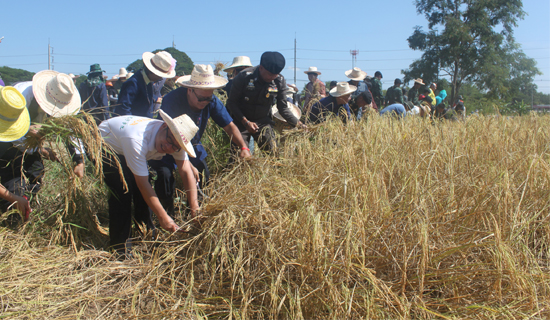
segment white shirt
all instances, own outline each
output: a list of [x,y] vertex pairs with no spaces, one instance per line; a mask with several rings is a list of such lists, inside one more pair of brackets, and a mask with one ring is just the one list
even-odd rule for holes
[[[137,176],[149,176],[147,164],[147,160],[159,160],[167,154],[158,152],[155,147],[155,140],[157,133],[164,122],[160,120],[136,116],[120,116],[103,121],[99,126],[100,133],[106,142],[119,154],[126,158],[126,162],[131,171]],[[175,160],[188,160],[188,154],[183,150],[172,154]]]
[[411,115],[415,115],[420,113],[420,108],[418,106],[414,106],[414,108],[413,108],[407,112],[407,113]]

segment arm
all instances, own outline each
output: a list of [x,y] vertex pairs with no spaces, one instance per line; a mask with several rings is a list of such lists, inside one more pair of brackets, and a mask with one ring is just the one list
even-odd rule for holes
[[231,112],[234,117],[235,121],[243,121],[244,115],[240,109],[239,103],[241,98],[244,95],[245,85],[246,87],[245,78],[246,73],[241,73],[234,78],[227,102],[227,107]]
[[193,218],[197,215],[199,211],[199,207],[197,193],[197,182],[195,179],[189,160],[175,160],[178,168],[178,172],[182,180],[186,193],[189,206],[191,209],[191,214]]
[[243,139],[241,134],[236,125],[232,122],[231,123],[224,127],[223,128],[225,132],[226,132],[231,139],[233,143],[237,144],[241,150],[240,155],[240,157],[245,158],[247,158],[251,156],[247,146]]
[[162,206],[156,194],[148,180],[148,176],[140,176],[134,175],[136,183],[144,199],[149,207],[154,212],[158,219],[162,228],[170,232],[176,232],[179,228],[178,226],[166,212]]
[[127,80],[123,85],[119,94],[118,103],[115,109],[115,113],[120,116],[121,115],[130,115],[132,114],[131,110],[131,106],[136,97],[138,88],[137,87],[137,82],[132,80]]
[[285,79],[280,75],[279,78],[275,80],[278,85],[278,91],[276,99],[277,107],[281,115],[290,125],[294,127],[301,124],[303,125],[294,115],[291,111],[287,104],[286,97],[287,87]]
[[15,207],[20,213],[25,215],[26,219],[28,219],[28,217],[27,213],[29,213],[32,211],[29,204],[28,200],[24,197],[18,196],[12,193],[8,190],[2,185],[0,183],[0,198],[1,198],[11,203],[15,203]]

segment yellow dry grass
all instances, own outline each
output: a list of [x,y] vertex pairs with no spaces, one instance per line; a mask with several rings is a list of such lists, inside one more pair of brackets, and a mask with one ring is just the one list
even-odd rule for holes
[[515,118],[489,117],[471,118],[467,122],[429,124],[417,119],[398,121],[374,117],[343,127],[338,121],[330,122],[309,133],[289,134],[277,157],[259,157],[252,161],[243,161],[212,180],[212,197],[203,204],[208,218],[201,235],[184,239],[165,237],[165,242],[143,243],[137,247],[134,259],[119,263],[105,251],[53,245],[33,232],[0,230],[0,316],[16,319],[115,319],[403,319],[416,318],[541,319],[550,317],[549,230],[550,185],[549,138],[550,117],[528,116]]

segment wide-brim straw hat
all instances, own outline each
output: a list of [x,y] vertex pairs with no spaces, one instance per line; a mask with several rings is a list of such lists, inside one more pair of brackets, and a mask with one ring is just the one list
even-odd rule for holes
[[160,77],[165,78],[173,78],[176,74],[175,68],[176,66],[176,61],[171,55],[171,54],[165,51],[161,51],[154,54],[150,52],[144,52],[142,56],[143,62],[149,71]]
[[116,75],[117,79],[119,78],[123,78],[127,76],[128,72],[127,72],[126,68],[121,68],[119,69],[119,73],[120,74]]
[[352,93],[356,91],[357,87],[353,85],[351,85],[347,82],[338,82],[336,87],[331,90],[330,90],[329,94],[334,97],[337,97]]
[[188,115],[184,114],[173,119],[160,108],[159,113],[171,131],[177,142],[189,155],[191,157],[195,158],[196,156],[195,152],[192,145],[191,141],[198,131],[199,129]]
[[128,74],[127,72],[126,80],[130,79],[134,74],[135,73],[130,72]]
[[345,75],[352,80],[356,81],[360,81],[364,80],[367,75],[368,74],[360,69],[361,68],[354,67],[353,69],[346,71],[345,70]]
[[252,65],[249,57],[247,56],[238,56],[234,58],[232,64],[228,67],[222,70],[225,72],[230,73],[233,69],[241,67],[250,67],[254,66]]
[[[300,108],[293,104],[287,101],[287,105],[290,110],[294,116],[298,119],[300,119],[301,115],[301,111]],[[277,105],[273,105],[275,106],[272,106],[272,112],[274,117],[279,120],[285,122],[287,122],[279,112]]]
[[191,88],[202,89],[216,89],[224,87],[228,82],[228,80],[220,76],[214,75],[213,68],[209,65],[205,65],[199,64],[194,66],[193,70],[191,75],[181,77],[175,82],[180,84],[185,87]]
[[56,117],[77,114],[81,107],[81,97],[72,79],[66,74],[51,70],[44,70],[34,75],[32,82],[32,89],[35,98],[42,110],[51,116]]
[[317,67],[313,66],[311,67],[309,67],[309,69],[303,72],[306,74],[313,73],[314,73],[318,75],[321,75],[321,71],[320,73],[317,69]]
[[9,142],[17,140],[24,136],[28,132],[30,125],[30,118],[29,113],[26,107],[26,100],[22,94],[18,90],[13,87],[0,87],[0,141],[5,142]]
[[421,85],[426,85],[422,82],[424,81],[420,78],[414,80],[415,83],[419,83]]

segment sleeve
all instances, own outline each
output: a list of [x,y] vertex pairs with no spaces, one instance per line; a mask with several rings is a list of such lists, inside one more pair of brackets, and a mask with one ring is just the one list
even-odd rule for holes
[[286,98],[286,93],[287,87],[286,82],[284,78],[280,77],[280,81],[278,83],[279,89],[278,87],[277,100],[277,108],[282,117],[292,126],[295,127],[298,123],[299,119],[296,118],[288,106]]
[[129,138],[121,138],[121,143],[123,151],[123,155],[125,158],[128,166],[134,175],[139,176],[148,176],[149,174],[147,164],[146,155],[142,154],[143,152],[142,146],[133,139]]
[[137,82],[131,80],[127,80],[123,85],[119,94],[118,104],[115,109],[115,113],[119,116],[124,115],[132,115],[131,108],[130,108],[136,96],[137,92]]
[[84,145],[81,139],[72,137],[69,137],[69,142],[67,145],[67,149],[68,149],[73,161],[79,164],[84,162],[84,157],[83,155],[85,151],[84,146]]
[[396,88],[399,90],[395,90],[396,96],[397,94],[397,98],[396,100],[400,102],[402,104],[404,104],[403,93],[401,89],[402,88]]
[[173,153],[172,155],[175,160],[186,161],[184,160],[189,160],[189,157],[187,153],[184,149],[183,149],[176,153]]
[[320,101],[318,101],[311,107],[309,112],[308,113],[308,122],[316,124],[320,122],[319,115],[323,107]]
[[100,96],[102,107],[106,107],[109,106],[108,100],[108,96],[107,89],[105,84],[102,84],[100,90]]
[[227,110],[221,101],[220,101],[216,96],[211,104],[213,105],[213,106],[211,110],[211,117],[217,125],[223,128],[224,127],[230,124],[233,120],[229,114]]
[[348,117],[343,119],[344,123],[346,123],[352,119],[351,111],[349,107],[349,104],[344,104],[342,107],[345,111],[347,115],[347,116]]
[[246,73],[240,73],[234,78],[233,82],[227,103],[227,107],[232,113],[234,117],[237,121],[241,121],[244,116],[240,108],[240,100],[243,95],[243,92],[245,88],[246,82],[245,84],[246,78]]

